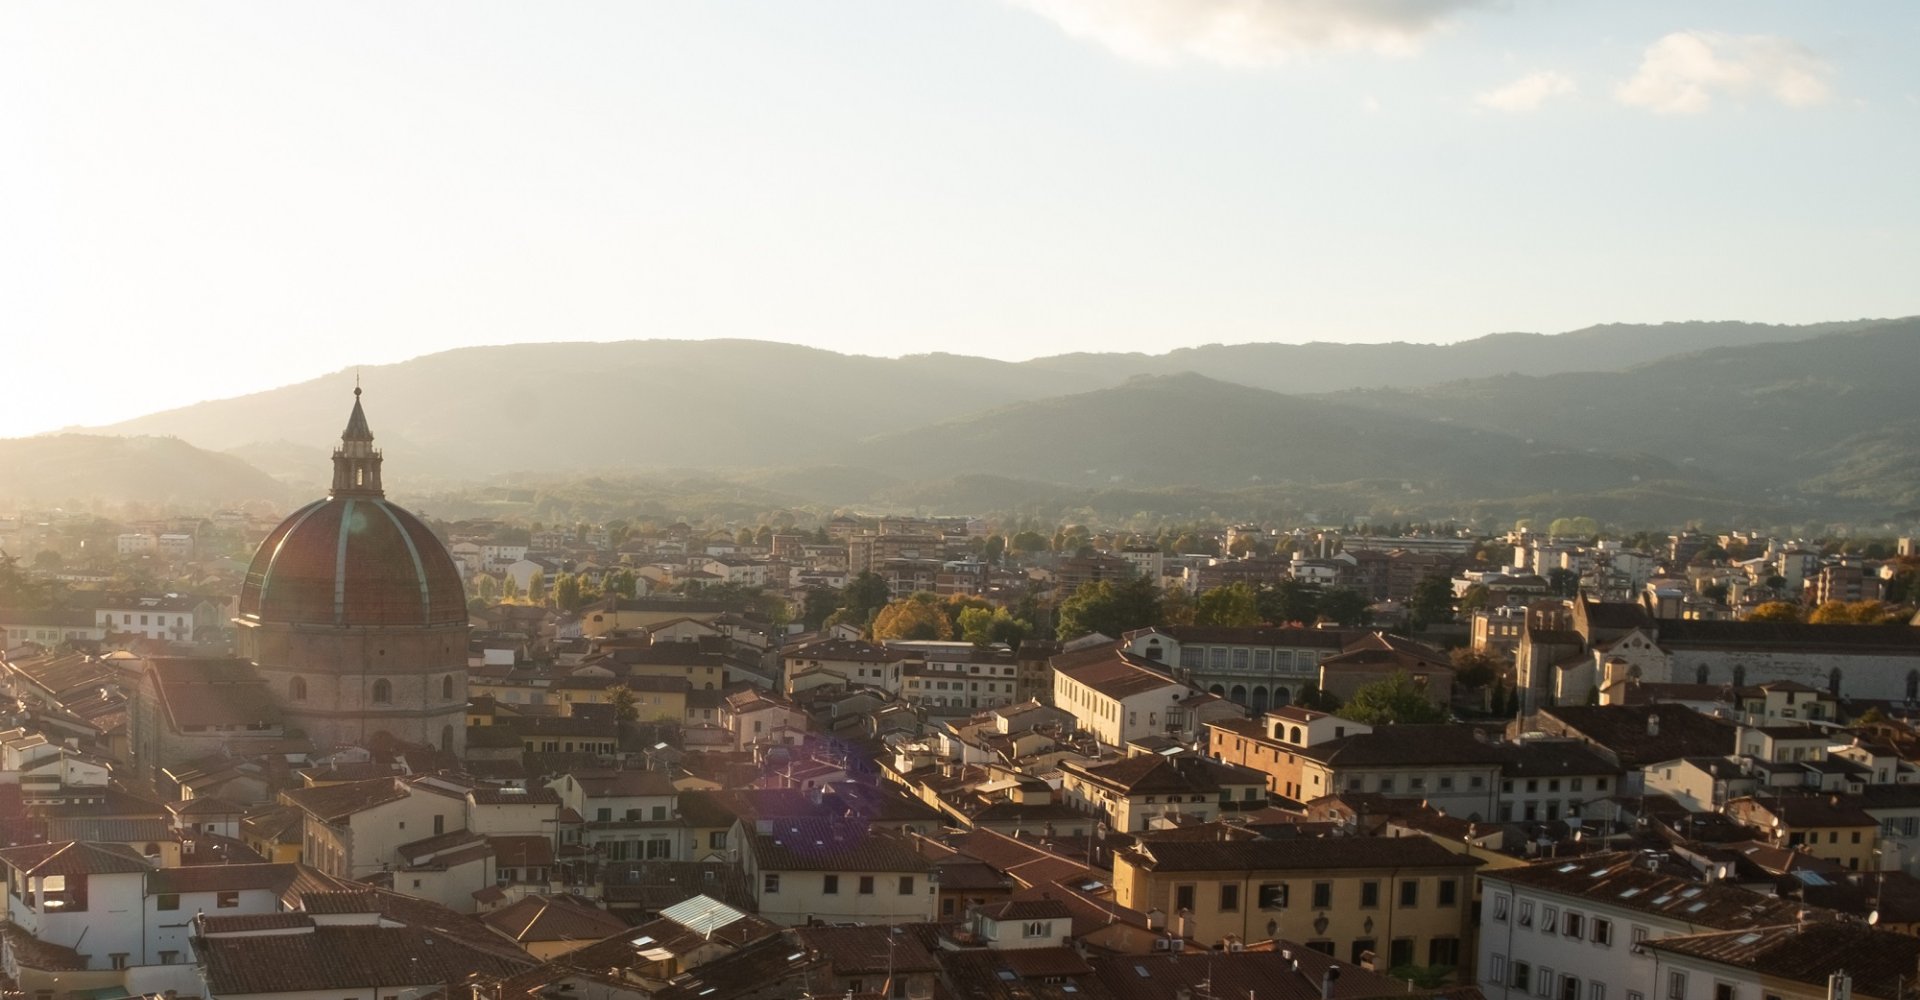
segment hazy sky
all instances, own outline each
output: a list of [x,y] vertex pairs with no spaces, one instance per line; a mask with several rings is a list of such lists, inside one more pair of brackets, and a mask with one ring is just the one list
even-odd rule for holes
[[0,435],[90,424],[474,343],[738,335],[879,355],[944,350],[1004,357],[1259,340],[1452,340],[1497,330],[1558,331],[1606,321],[1728,318],[1786,322],[1920,313],[1920,3],[1654,0],[711,0],[704,2],[5,2],[0,16]]

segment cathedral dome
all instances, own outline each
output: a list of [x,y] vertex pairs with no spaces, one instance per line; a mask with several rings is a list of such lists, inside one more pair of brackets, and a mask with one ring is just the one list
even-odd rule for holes
[[415,515],[385,499],[380,484],[380,453],[371,447],[372,438],[355,389],[356,400],[341,446],[334,454],[335,473],[332,494],[297,510],[276,527],[258,547],[242,584],[238,610],[242,619],[264,623],[353,627],[464,625],[468,620],[463,581],[447,549]]

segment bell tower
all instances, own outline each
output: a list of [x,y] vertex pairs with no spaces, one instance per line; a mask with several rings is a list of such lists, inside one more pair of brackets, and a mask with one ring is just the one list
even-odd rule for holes
[[341,445],[333,451],[334,476],[330,494],[335,497],[380,497],[384,495],[380,475],[382,456],[372,445],[373,439],[360,400],[362,390],[356,385],[354,392],[355,400],[348,423],[341,436]]

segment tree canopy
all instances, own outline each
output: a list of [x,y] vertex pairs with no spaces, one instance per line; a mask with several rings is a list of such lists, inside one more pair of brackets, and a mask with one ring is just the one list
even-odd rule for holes
[[1340,716],[1372,725],[1446,722],[1450,718],[1447,709],[1430,700],[1426,689],[1404,671],[1396,671],[1391,677],[1360,687],[1340,710]]
[[954,636],[952,625],[936,596],[927,592],[917,592],[903,600],[889,603],[878,612],[873,623],[872,634],[877,641],[900,640],[950,640]]
[[1056,633],[1064,642],[1093,631],[1118,639],[1127,631],[1163,624],[1163,596],[1156,582],[1145,577],[1138,577],[1116,584],[1104,580],[1085,583],[1074,593],[1061,602],[1057,610]]

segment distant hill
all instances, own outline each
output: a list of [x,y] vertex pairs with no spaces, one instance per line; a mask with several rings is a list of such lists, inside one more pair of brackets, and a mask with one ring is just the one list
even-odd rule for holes
[[936,475],[941,469],[985,472],[1012,478],[1099,487],[1234,489],[1266,483],[1330,484],[1385,478],[1403,489],[1440,491],[1450,496],[1550,489],[1601,489],[1677,475],[1674,465],[1654,458],[1617,454],[1582,454],[1575,460],[1500,431],[1452,426],[1236,385],[1192,374],[1139,377],[1117,387],[1023,403],[868,440],[859,450],[863,460],[902,474]]
[[1462,429],[1501,430],[1572,449],[1631,449],[1652,454],[1754,493],[1780,495],[1826,493],[1896,509],[1920,501],[1920,339],[1920,317],[1802,341],[1716,349],[1639,365],[1624,371],[1476,379],[1417,389],[1351,391],[1320,397],[1325,403],[1420,421],[1442,421]]
[[[533,344],[462,349],[363,370],[370,419],[398,493],[440,511],[519,512],[545,519],[721,512],[741,520],[779,509],[853,506],[1099,517],[1237,517],[1280,512],[1403,517],[1584,515],[1655,525],[1691,517],[1754,516],[1776,524],[1886,515],[1920,507],[1920,412],[1909,399],[1920,376],[1920,317],[1788,327],[1738,323],[1610,325],[1556,335],[1500,334],[1452,345],[1215,345],[1156,354],[1077,354],[1010,363],[945,353],[882,359],[746,340]],[[161,489],[233,497],[272,490],[262,469],[303,497],[326,482],[326,454],[345,422],[353,378],[345,371],[279,389],[167,411],[104,428],[105,433],[175,437],[228,455],[191,454],[182,465],[127,463],[99,495],[150,498],[128,470],[140,467]],[[42,448],[34,494],[93,495],[84,484],[114,463],[89,444],[61,463],[46,441],[103,439],[67,437],[1,445]],[[179,468],[205,468],[197,484]]]
[[1174,350],[1162,355],[1124,354],[1073,354],[1042,358],[1026,363],[1090,385],[1115,382],[1134,375],[1190,372],[1242,384],[1296,394],[1376,387],[1414,387],[1495,374],[1539,374],[1617,370],[1672,355],[1725,347],[1809,339],[1832,333],[1869,328],[1886,320],[1858,320],[1794,326],[1730,322],[1683,322],[1656,324],[1606,324],[1558,334],[1500,333],[1444,345],[1412,343],[1349,344],[1339,343],[1211,345]]
[[238,458],[206,451],[174,438],[61,434],[23,439],[0,439],[0,501],[34,504],[61,505],[90,500],[192,505],[227,504],[259,499],[281,502],[287,496],[283,485]]
[[[1727,344],[1790,340],[1869,325],[1865,322],[1794,327],[1722,322],[1598,327],[1559,335],[1499,334],[1451,345],[1256,344],[1182,349],[1162,355],[1082,353],[1011,363],[952,354],[930,354],[891,359],[847,355],[790,345],[740,340],[529,344],[461,349],[362,370],[373,431],[390,456],[395,481],[427,485],[515,471],[593,471],[611,468],[752,468],[856,464],[844,449],[875,434],[921,426],[1010,404],[1118,385],[1131,377],[1189,372],[1281,393],[1318,393],[1353,387],[1419,386],[1471,375],[1515,371],[1546,373],[1620,368],[1667,354]],[[346,370],[266,392],[179,408],[100,428],[101,433],[175,436],[212,450],[236,450],[279,476],[335,440],[344,422],[353,373]],[[950,468],[946,474],[994,471]]]

